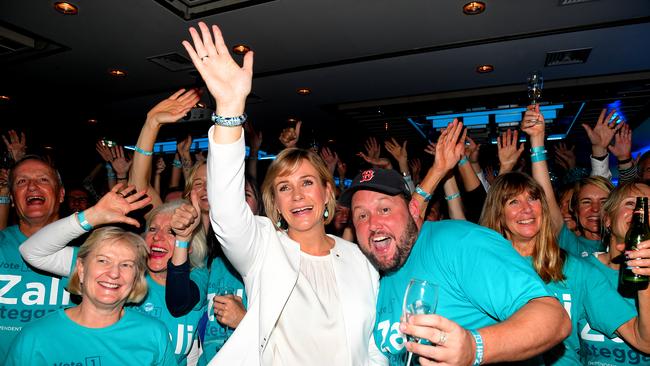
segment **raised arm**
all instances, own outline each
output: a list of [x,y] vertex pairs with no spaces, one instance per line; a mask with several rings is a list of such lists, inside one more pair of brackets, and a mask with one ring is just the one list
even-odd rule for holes
[[551,182],[548,167],[546,160],[545,137],[545,123],[543,115],[539,111],[539,105],[535,105],[527,108],[521,123],[521,127],[522,131],[529,135],[531,146],[531,161],[533,178],[542,186],[549,206],[554,231],[558,234],[563,224],[562,214],[556,199]]
[[632,129],[626,124],[624,124],[615,136],[613,145],[608,146],[609,151],[618,159],[619,181],[621,183],[633,182],[637,177],[637,171],[634,159],[632,159],[631,149],[632,147]]
[[509,129],[497,137],[497,144],[499,163],[500,161],[499,175],[512,171],[524,150],[524,143],[519,144],[518,136],[518,132]]
[[8,138],[3,135],[2,137],[8,152],[10,153],[12,158],[15,162],[21,159],[26,153],[27,147],[26,142],[26,138],[24,132],[20,132],[20,137],[17,132],[11,129],[8,133]]
[[135,153],[133,159],[133,164],[129,178],[129,184],[135,185],[138,190],[145,190],[152,199],[152,203],[155,208],[163,202],[160,197],[150,183],[151,178],[153,147],[157,137],[160,128],[165,124],[176,122],[184,116],[198,101],[199,97],[196,90],[192,89],[188,91],[181,89],[166,99],[160,102],[149,111],[136,144]]
[[67,246],[69,242],[98,226],[107,224],[122,223],[139,227],[138,221],[127,216],[129,212],[139,209],[150,203],[151,197],[144,197],[145,191],[132,193],[134,186],[125,187],[118,183],[113,189],[101,198],[97,204],[80,213],[76,213],[68,217],[59,220],[46,226],[28,238],[19,248],[21,254],[27,263],[41,270],[61,276],[68,276],[73,261],[74,249]]
[[607,110],[603,109],[593,129],[588,124],[582,124],[592,144],[592,150],[591,161],[592,167],[591,176],[601,176],[607,179],[611,179],[611,172],[608,165],[608,147],[616,132],[621,128],[622,124],[618,124],[619,117],[611,119],[616,111],[615,108],[606,115]]

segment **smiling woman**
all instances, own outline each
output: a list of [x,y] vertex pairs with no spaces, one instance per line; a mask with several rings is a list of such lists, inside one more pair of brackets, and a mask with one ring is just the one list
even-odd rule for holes
[[59,310],[24,328],[15,340],[4,365],[36,365],[68,363],[72,360],[80,363],[92,360],[97,364],[142,365],[177,365],[164,324],[124,306],[128,303],[138,303],[147,293],[147,284],[145,279],[147,251],[143,240],[138,236],[116,227],[104,227],[93,232],[78,251],[77,258],[68,288],[71,293],[81,295],[82,301],[78,306]]

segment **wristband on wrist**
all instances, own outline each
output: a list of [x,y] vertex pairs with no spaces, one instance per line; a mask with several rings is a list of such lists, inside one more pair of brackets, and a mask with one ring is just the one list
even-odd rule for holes
[[77,219],[81,227],[87,232],[91,231],[93,228],[93,226],[86,220],[84,211],[82,211],[77,213]]
[[459,161],[458,166],[462,166],[468,162],[468,160],[466,156],[462,156],[464,157]]
[[544,146],[535,146],[537,147],[532,147],[530,150],[530,152],[534,154],[537,153],[546,153],[547,151]]
[[415,193],[416,193],[422,197],[423,197],[425,202],[427,202],[431,199],[432,195],[425,191],[418,185],[415,189]]
[[619,159],[618,164],[621,165],[629,163],[633,160],[632,159],[631,157],[626,159],[620,160]]
[[174,159],[172,163],[172,165],[176,168],[182,168],[182,164],[180,160],[176,159]]
[[175,247],[179,248],[183,248],[184,249],[188,248],[189,244],[189,242],[176,240],[175,243]]
[[136,145],[135,147],[134,145],[134,151],[146,156],[151,156],[153,155],[153,151],[147,151],[142,149]]
[[608,154],[607,154],[600,156],[596,156],[592,155],[592,158],[600,161],[604,161],[608,156]]
[[214,123],[220,126],[229,127],[234,127],[241,126],[247,119],[246,113],[244,113],[240,116],[230,117],[226,117],[220,116],[215,113],[213,113],[211,118]]
[[469,330],[470,334],[471,333],[474,338],[476,345],[476,349],[475,358],[473,364],[474,365],[481,365],[483,361],[484,347],[482,337],[478,331],[476,330]]
[[460,197],[460,193],[456,192],[457,193],[454,193],[450,195],[445,197],[445,198],[447,201],[451,201],[452,200]]
[[9,196],[0,196],[0,204],[2,205],[6,205],[10,204],[11,201]]
[[545,161],[547,160],[547,157],[545,152],[537,152],[539,153],[535,153],[531,154],[531,162],[533,163]]

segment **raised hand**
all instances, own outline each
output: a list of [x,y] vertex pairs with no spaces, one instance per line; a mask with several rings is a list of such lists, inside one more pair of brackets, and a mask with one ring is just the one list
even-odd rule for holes
[[367,155],[362,152],[360,152],[356,154],[363,159],[368,163],[372,165],[377,168],[386,169],[392,169],[392,165],[388,159],[384,158],[373,158]]
[[121,223],[132,225],[136,227],[140,226],[137,220],[126,216],[130,212],[146,206],[151,202],[151,198],[146,195],[146,191],[136,192],[133,185],[126,186],[122,184],[116,184],[113,188],[100,199],[96,204],[85,211],[86,220],[94,227],[99,225]]
[[185,139],[177,141],[177,151],[179,155],[181,161],[184,168],[188,168],[192,166],[192,160],[190,152],[191,145],[192,143],[192,139],[191,135],[187,135]]
[[162,156],[161,156],[157,158],[156,163],[156,167],[155,174],[160,176],[165,169],[166,167],[166,164]]
[[187,114],[190,110],[199,100],[199,96],[196,89],[184,90],[186,89],[181,89],[169,97],[160,102],[147,113],[147,121],[160,125],[163,124],[176,122]]
[[333,151],[326,147],[323,147],[320,152],[320,154],[323,159],[323,160],[331,173],[333,174],[336,168],[339,159],[337,153]]
[[476,143],[471,137],[467,136],[466,141],[469,143],[465,145],[465,154],[467,157],[470,163],[474,164],[478,163],[480,147],[482,145]]
[[631,158],[632,140],[632,131],[628,124],[620,123],[622,126],[618,132],[615,136],[614,141],[614,145],[608,145],[609,150],[619,161],[624,160]]
[[618,123],[619,119],[620,119],[618,115],[613,120],[612,117],[616,111],[614,108],[610,113],[606,115],[607,110],[603,109],[593,129],[588,124],[582,124],[582,125],[586,132],[592,145],[592,153],[597,156],[601,156],[607,154],[607,148],[609,145],[616,132],[622,127],[623,123]]
[[[243,125],[246,133],[246,139],[249,143],[251,152],[258,152],[261,146],[263,139],[262,132],[254,129],[252,122],[249,120]],[[254,157],[257,158],[257,156]]]
[[200,210],[197,190],[193,190],[191,194],[191,204],[184,204],[175,210],[171,220],[171,226],[176,236],[177,240],[182,241],[189,242],[192,237],[194,230],[197,228],[201,221],[199,217]]
[[535,105],[529,105],[523,117],[520,125],[522,131],[526,133],[531,138],[531,142],[534,139],[541,140],[543,145],[544,134],[545,132],[545,121],[542,113],[540,112],[538,103]]
[[347,164],[340,159],[339,158],[337,165],[337,172],[339,176],[339,178],[344,179],[347,171]]
[[242,68],[237,64],[230,55],[229,49],[226,45],[219,27],[212,25],[211,29],[203,22],[198,23],[201,34],[193,27],[189,29],[193,43],[186,41],[182,42],[196,68],[205,82],[210,92],[217,101],[217,114],[224,117],[235,117],[243,114],[247,95],[250,93],[253,73],[253,51],[248,51],[244,57]]
[[456,119],[454,119],[452,123],[445,129],[442,132],[436,144],[435,151],[435,158],[433,166],[434,170],[446,173],[456,165],[462,157],[465,151],[465,146],[464,142],[466,137],[466,131],[463,127],[463,124]]
[[576,157],[574,151],[575,147],[568,148],[565,143],[560,143],[554,147],[556,162],[566,170],[570,170],[576,167]]
[[291,148],[296,146],[300,136],[301,127],[302,121],[298,121],[294,127],[287,127],[283,129],[279,137],[280,142],[282,143],[285,148]]
[[364,144],[366,151],[365,155],[370,159],[379,159],[380,153],[380,146],[377,141],[374,137],[369,137]]
[[498,156],[500,163],[500,174],[508,172],[512,170],[516,164],[524,150],[524,144],[522,143],[518,145],[518,132],[509,129],[497,137]]
[[427,153],[433,156],[435,156],[436,148],[436,143],[434,142],[429,142],[429,143],[425,149],[423,150]]
[[8,132],[9,138],[3,135],[2,138],[5,144],[7,149],[14,161],[14,162],[20,160],[26,153],[26,140],[24,132],[21,132],[19,137],[15,130],[9,130]]
[[405,165],[403,166],[408,166],[408,156],[406,146],[408,141],[404,141],[402,145],[398,144],[394,137],[389,140],[385,141],[384,145],[386,149],[400,164],[400,166]]
[[122,146],[115,146],[110,148],[113,159],[111,163],[116,174],[119,179],[123,178],[127,178],[128,173],[130,168],[132,164],[132,161],[128,159],[125,155],[124,150]]
[[113,159],[113,156],[109,147],[105,146],[101,139],[96,144],[96,150],[102,159],[106,162],[111,163]]
[[418,182],[420,178],[421,168],[421,162],[419,158],[417,158],[409,160],[409,167],[412,175],[413,181]]

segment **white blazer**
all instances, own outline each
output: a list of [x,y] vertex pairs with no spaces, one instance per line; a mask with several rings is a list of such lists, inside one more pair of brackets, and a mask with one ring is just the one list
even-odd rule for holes
[[[208,183],[208,194],[212,226],[229,260],[242,276],[248,298],[248,312],[224,346],[208,365],[271,365],[272,353],[266,347],[279,317],[297,282],[300,265],[300,246],[283,232],[276,230],[270,219],[253,215],[244,198],[244,168],[245,148],[243,134],[234,144],[215,144],[212,139],[212,127],[209,132],[209,152],[207,161]],[[374,326],[379,275],[356,245],[337,237],[332,237],[337,241],[332,253],[334,260],[333,264],[351,359],[350,365],[387,364],[387,360],[378,350],[372,338],[372,331]]]

